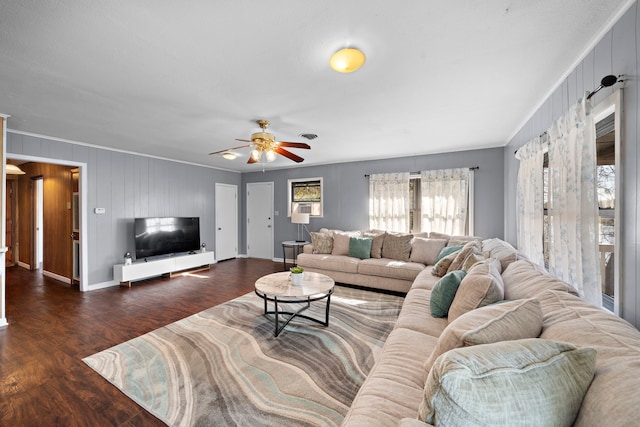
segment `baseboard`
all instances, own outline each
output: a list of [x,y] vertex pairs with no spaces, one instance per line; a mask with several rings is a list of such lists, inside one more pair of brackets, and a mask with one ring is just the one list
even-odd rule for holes
[[54,273],[45,270],[41,270],[43,275],[57,280],[68,284],[71,284],[71,279]]
[[245,254],[237,254],[236,258],[247,258],[249,257]]
[[116,287],[121,285],[116,281],[114,280],[110,280],[112,281],[100,282],[102,283],[89,284],[87,290],[87,291],[91,291],[112,287]]
[[8,322],[7,322],[6,318],[0,318],[0,328],[8,326]]
[[22,262],[18,261],[18,266],[26,269],[30,270],[31,266],[29,264]]

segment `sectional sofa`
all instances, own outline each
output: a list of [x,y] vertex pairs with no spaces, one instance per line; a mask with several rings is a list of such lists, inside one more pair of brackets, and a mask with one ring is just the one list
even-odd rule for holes
[[[533,425],[622,426],[637,425],[640,418],[640,332],[627,322],[608,312],[584,302],[570,285],[556,279],[526,259],[518,259],[510,245],[496,238],[467,243],[456,252],[440,258],[435,265],[424,264],[409,286],[400,315],[373,367],[344,418],[343,426],[412,426]],[[299,255],[299,265],[307,264],[310,270],[337,273],[336,277],[347,277],[366,287],[357,270],[346,276],[328,255],[307,253]],[[323,255],[330,263],[317,270],[304,258],[319,260]],[[448,309],[446,317],[433,317],[432,310],[441,306],[444,299]],[[389,287],[397,291],[398,277],[390,278]],[[377,275],[374,288],[386,283]],[[433,275],[435,269],[442,277]]]

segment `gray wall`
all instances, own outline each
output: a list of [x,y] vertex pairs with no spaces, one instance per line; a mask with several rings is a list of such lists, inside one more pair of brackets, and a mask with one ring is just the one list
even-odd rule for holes
[[[214,191],[216,182],[237,185],[240,192],[241,175],[237,173],[118,152],[19,134],[7,133],[7,157],[22,155],[85,163],[87,167],[88,207],[88,270],[89,286],[113,280],[113,264],[122,263],[124,252],[134,252],[133,235],[133,221],[134,217],[159,216],[199,216],[201,225],[201,239],[210,251],[215,248],[215,220]],[[92,210],[97,207],[106,208],[106,215],[95,215]]]
[[[283,257],[281,240],[295,240],[297,233],[297,225],[291,224],[287,214],[287,180],[297,178],[323,177],[324,205],[324,218],[310,218],[309,231],[315,231],[322,227],[350,230],[369,228],[368,219],[368,180],[364,174],[395,172],[415,172],[424,170],[478,166],[479,170],[475,171],[475,234],[484,237],[503,237],[504,226],[503,221],[503,168],[503,148],[489,149],[369,161],[342,163],[318,166],[299,167],[266,172],[244,173],[242,177],[242,198],[241,217],[246,218],[246,184],[257,182],[274,182],[274,209],[280,213],[274,220],[274,256],[279,258]],[[246,235],[244,229],[240,247],[246,249]]]
[[[622,249],[621,260],[621,316],[640,328],[640,285],[638,281],[640,270],[638,243],[639,228],[637,219],[639,203],[638,192],[640,152],[637,147],[638,138],[639,114],[638,104],[640,88],[638,84],[640,53],[640,34],[637,30],[640,20],[640,9],[636,3],[614,26],[559,87],[544,103],[518,133],[504,150],[505,178],[505,238],[513,244],[516,244],[516,184],[518,163],[514,157],[514,150],[544,131],[587,91],[591,91],[598,86],[602,77],[609,74],[629,76],[624,84],[623,97],[622,180],[623,186],[622,205],[622,219],[620,241]],[[596,105],[612,93],[615,88],[605,88],[593,97],[593,105]]]

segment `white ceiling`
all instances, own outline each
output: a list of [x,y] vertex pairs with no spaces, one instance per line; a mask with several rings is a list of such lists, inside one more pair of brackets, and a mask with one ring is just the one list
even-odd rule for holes
[[[239,145],[233,138],[246,138],[259,129],[253,120],[263,118],[272,121],[269,129],[279,140],[308,142],[297,135],[304,133],[318,133],[310,151],[293,149],[309,165],[503,146],[617,17],[634,2],[629,0],[458,0],[454,1],[384,0],[267,1],[234,0],[169,1],[165,0],[106,1],[102,0],[0,0],[0,113],[9,114],[8,129],[239,171],[289,167],[296,164],[283,158],[266,165],[246,165],[248,150],[239,152],[244,156],[232,161],[206,153]],[[363,68],[351,74],[339,74],[328,68],[330,54],[347,45],[363,49],[368,59]]]

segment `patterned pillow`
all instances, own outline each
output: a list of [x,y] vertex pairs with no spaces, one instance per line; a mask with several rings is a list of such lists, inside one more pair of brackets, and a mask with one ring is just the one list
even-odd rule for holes
[[452,262],[448,269],[450,271],[460,270],[464,264],[465,260],[473,253],[480,253],[481,247],[481,243],[476,240],[472,240],[465,244],[462,248],[457,254],[456,258]]
[[537,339],[525,339],[454,349],[444,354],[437,359],[427,378],[424,390],[424,397],[419,409],[419,419],[434,425],[444,425],[453,427],[475,425],[497,426],[501,425],[562,426],[571,426],[581,406],[584,396],[594,377],[596,350],[589,348],[577,348],[571,344]]
[[468,312],[456,319],[447,326],[438,339],[436,346],[424,365],[428,374],[436,359],[441,355],[452,349],[473,345],[486,344],[502,341],[539,337],[542,330],[543,320],[543,315],[539,301],[535,299],[524,299],[490,305]]
[[436,263],[442,259],[443,258],[451,254],[460,250],[464,246],[460,245],[456,245],[458,246],[447,246],[440,251],[439,255],[435,258],[434,263]]
[[411,246],[411,250],[410,261],[427,265],[434,265],[436,259],[440,252],[446,245],[447,241],[443,239],[433,239],[417,237],[413,238]]
[[383,231],[384,232],[373,231],[363,232],[363,237],[367,237],[372,238],[371,252],[370,257],[379,259],[382,258],[382,251],[383,243],[385,239],[387,233]]
[[448,271],[449,267],[458,254],[456,253],[460,250],[453,252],[437,261],[433,268],[431,272],[433,276],[443,277]]
[[331,254],[333,247],[333,238],[331,234],[318,232],[311,232],[312,246],[312,253],[317,254]]
[[382,249],[382,257],[385,258],[408,262],[410,258],[412,234],[396,234],[388,233],[385,238]]
[[474,265],[479,262],[483,261],[487,258],[481,254],[475,253],[471,253],[464,262],[462,268],[463,270],[468,271]]
[[450,322],[469,311],[503,300],[504,296],[504,285],[502,280],[499,261],[494,259],[488,259],[473,265],[461,283],[450,308],[448,318]]

